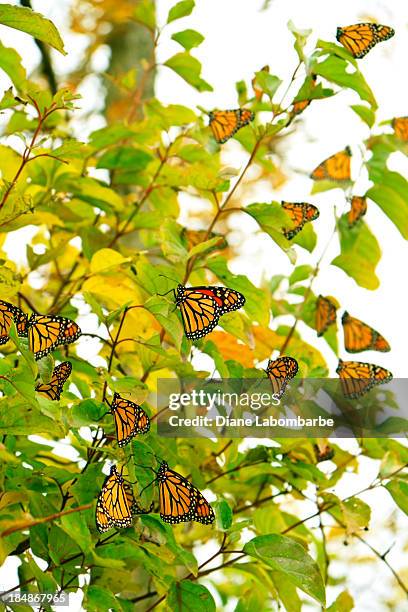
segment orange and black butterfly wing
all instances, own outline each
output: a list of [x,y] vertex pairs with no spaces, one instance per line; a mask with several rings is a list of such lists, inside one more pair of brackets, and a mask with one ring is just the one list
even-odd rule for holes
[[[99,531],[105,531],[112,526],[123,528],[131,526],[132,522],[132,516],[133,494],[130,487],[116,470],[115,466],[112,466],[110,475],[106,478],[97,501],[96,514],[96,521]],[[101,517],[102,512],[106,517],[105,522]]]
[[215,518],[214,512],[212,508],[198,489],[192,485],[189,481],[175,471],[169,469],[166,463],[162,463],[159,470],[157,478],[159,486],[160,515],[163,521],[168,523],[175,524],[193,520],[205,524],[209,524],[213,522]]
[[404,142],[408,142],[408,117],[397,117],[392,120],[392,126],[394,130],[396,137]]
[[51,400],[55,401],[60,399],[60,396],[63,390],[63,387],[70,375],[72,370],[72,366],[70,362],[63,362],[55,367],[50,382],[45,384],[41,383],[36,386],[36,391]]
[[281,204],[282,208],[287,212],[294,226],[291,229],[283,228],[283,232],[286,238],[289,240],[293,239],[302,229],[305,223],[315,220],[319,217],[319,210],[314,206],[307,203],[295,203],[283,201]]
[[393,36],[395,32],[392,27],[371,23],[361,23],[353,25],[337,28],[336,38],[355,58],[360,59],[366,55],[377,43],[387,40]]
[[209,124],[215,139],[218,143],[223,144],[233,136],[238,130],[246,125],[253,120],[254,116],[253,112],[247,109],[236,109],[232,110],[226,110],[224,111],[216,110],[209,113]]
[[349,227],[353,227],[367,212],[367,202],[365,196],[353,196],[351,200],[351,208],[347,215],[347,219]]
[[266,370],[266,372],[272,384],[273,394],[278,396],[279,400],[285,392],[288,380],[292,379],[298,373],[298,363],[293,357],[281,356],[274,360],[269,360]]
[[240,309],[245,303],[245,299],[244,295],[237,291],[229,288],[210,286],[206,287],[202,286],[203,287],[195,287],[195,289],[210,293],[220,309],[222,314],[223,314]]
[[336,371],[339,375],[343,393],[346,398],[353,399],[359,398],[365,394],[376,385],[383,384],[392,380],[392,373],[385,369],[374,364],[355,361],[344,361],[340,360]]
[[81,335],[81,331],[78,325],[69,319],[58,316],[33,314],[28,321],[28,336],[29,348],[34,354],[37,360],[43,357],[60,345],[68,344],[73,342]]
[[176,305],[180,310],[185,333],[187,338],[194,340],[201,338],[211,332],[217,325],[222,312],[214,298],[213,292],[194,288],[186,288],[179,284],[176,297]]
[[126,445],[132,438],[138,434],[143,434],[148,432],[150,427],[150,421],[148,416],[144,410],[138,405],[121,397],[119,394],[115,393],[111,407],[115,422],[118,445],[121,447]]
[[316,306],[315,325],[318,336],[321,336],[327,331],[328,327],[336,322],[336,306],[329,298],[319,295],[316,302]]
[[351,178],[351,165],[350,161],[351,157],[351,151],[347,146],[345,149],[331,156],[319,164],[313,171],[310,176],[314,180],[327,180],[337,182],[348,182]]
[[382,352],[387,352],[391,350],[389,344],[381,334],[365,323],[358,319],[349,315],[346,311],[342,317],[342,322],[344,334],[344,341],[346,352],[356,353],[368,350],[376,350]]
[[9,333],[14,317],[14,306],[7,302],[0,300],[0,345],[5,344],[9,339]]

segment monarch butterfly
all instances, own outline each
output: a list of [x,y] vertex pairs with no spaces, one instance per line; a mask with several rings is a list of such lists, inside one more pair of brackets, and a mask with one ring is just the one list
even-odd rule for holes
[[358,24],[337,28],[336,38],[355,58],[360,59],[366,55],[377,43],[384,41],[392,37],[395,33],[394,29],[388,26],[372,23],[360,23]]
[[266,372],[272,384],[273,394],[277,396],[280,399],[283,395],[286,389],[287,383],[289,380],[295,377],[298,371],[298,363],[293,357],[281,356],[274,360],[269,360],[267,365]]
[[209,125],[216,141],[221,144],[224,143],[232,137],[237,131],[251,122],[254,118],[254,113],[247,109],[243,109],[239,108],[234,110],[225,110],[223,111],[215,110],[209,113]]
[[21,321],[24,316],[26,320],[28,316],[24,314],[19,308],[8,302],[0,300],[0,345],[7,343],[9,339],[9,333],[13,320],[18,328],[20,319]]
[[210,524],[215,520],[215,515],[211,506],[206,500],[200,491],[185,478],[173,470],[169,469],[167,462],[162,461],[156,474],[156,479],[159,489],[160,518],[165,522],[173,524],[190,521],[196,521],[205,524]]
[[319,444],[314,444],[314,446],[313,446],[316,458],[316,462],[320,462],[324,461],[329,460],[334,456],[335,452],[333,448],[328,444],[321,445]]
[[81,335],[81,331],[78,325],[70,319],[59,316],[33,314],[30,318],[27,324],[29,348],[34,353],[36,361],[43,357],[60,345],[64,345],[72,343]]
[[[302,113],[310,104],[312,100],[305,98],[307,99],[299,100],[295,100],[292,106],[291,112],[291,116],[294,116]],[[310,88],[312,89],[316,86],[317,76],[313,74],[309,76],[310,80]]]
[[392,120],[392,126],[395,132],[395,136],[399,139],[403,141],[408,141],[408,117],[397,117]]
[[293,223],[294,227],[290,229],[282,228],[283,233],[288,240],[293,239],[302,229],[307,222],[311,222],[319,217],[319,210],[314,205],[306,203],[295,203],[282,201],[281,206],[288,214]]
[[391,350],[391,347],[382,335],[371,327],[360,320],[349,315],[348,312],[343,312],[342,321],[344,336],[345,349],[351,353],[355,353],[370,350],[374,350],[382,352],[387,352]]
[[117,470],[115,466],[111,466],[110,475],[106,477],[97,500],[96,511],[96,523],[98,531],[102,533],[107,531],[113,527],[124,528],[131,526],[133,516],[139,514],[143,514],[147,512],[138,505],[134,498],[132,489],[130,485]]
[[135,436],[140,433],[143,434],[148,432],[150,427],[150,421],[148,416],[142,408],[134,402],[125,399],[115,392],[111,406],[111,411],[114,416],[118,444],[120,447],[124,446]]
[[343,393],[346,398],[355,399],[364,395],[376,385],[384,384],[392,380],[393,376],[391,372],[381,367],[374,364],[355,361],[342,361],[340,358],[336,371],[339,375]]
[[367,212],[367,202],[365,196],[353,196],[351,200],[351,209],[347,214],[347,218],[348,224],[350,228],[354,226]]
[[220,317],[224,314],[241,308],[245,302],[245,297],[237,291],[228,288],[209,286],[186,287],[179,284],[175,293],[176,306],[180,309],[184,328],[187,338],[195,340],[204,336],[212,331],[218,323]]
[[70,375],[72,370],[72,366],[70,362],[63,362],[55,367],[52,374],[50,382],[46,384],[41,383],[36,386],[36,391],[42,395],[54,401],[60,399],[60,396],[63,390],[63,387]]
[[[257,79],[256,75],[255,75],[251,82],[253,90],[255,95],[255,99],[258,101],[261,101],[264,92],[263,91],[258,85],[257,87]],[[266,65],[262,68],[261,68],[260,72],[264,72],[269,73],[270,69],[268,65]]]
[[328,327],[336,322],[336,315],[337,307],[332,300],[328,297],[324,297],[321,295],[319,295],[316,302],[315,327],[316,327],[317,335],[320,337],[327,331]]
[[348,145],[345,149],[329,157],[319,164],[313,171],[310,176],[314,180],[326,180],[338,182],[346,182],[351,180],[351,166],[350,159],[352,154]]

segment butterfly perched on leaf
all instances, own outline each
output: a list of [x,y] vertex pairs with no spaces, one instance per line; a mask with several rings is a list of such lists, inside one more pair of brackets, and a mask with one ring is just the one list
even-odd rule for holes
[[279,399],[282,397],[286,389],[288,381],[296,376],[298,369],[298,363],[294,358],[286,356],[281,356],[274,360],[269,360],[267,365],[266,372],[272,384],[273,393]]
[[12,323],[14,322],[17,328],[18,335],[22,335],[26,332],[26,328],[28,319],[27,315],[19,308],[8,302],[0,300],[0,345],[7,343],[9,339],[9,333]]
[[71,374],[72,368],[71,363],[66,361],[58,365],[54,369],[49,383],[39,383],[35,389],[38,393],[53,401],[59,400],[65,383]]
[[361,23],[337,28],[336,39],[352,54],[354,58],[360,59],[366,55],[377,43],[385,41],[394,36],[395,32],[394,29],[388,26],[372,23]]
[[[291,116],[294,116],[300,114],[309,106],[311,102],[310,98],[301,99],[297,99],[296,100],[297,96],[294,101],[290,112]],[[317,76],[313,74],[308,77],[309,81],[309,86],[311,90],[316,86]]]
[[306,203],[295,203],[282,201],[281,205],[288,215],[293,223],[293,227],[289,229],[287,228],[282,228],[283,233],[288,240],[293,239],[302,229],[307,222],[311,222],[319,217],[319,210],[314,205]]
[[155,482],[157,482],[159,493],[160,517],[164,522],[174,524],[182,522],[195,521],[204,524],[209,524],[213,523],[215,519],[215,515],[211,506],[197,488],[185,478],[178,473],[170,469],[166,461],[162,461],[156,474]]
[[350,148],[346,147],[345,149],[329,157],[319,164],[313,171],[310,176],[314,180],[327,180],[337,182],[347,182],[351,180],[351,165],[350,161],[352,153]]
[[391,350],[389,343],[386,340],[381,334],[365,323],[358,319],[349,315],[348,312],[344,312],[342,318],[342,322],[344,334],[344,339],[345,349],[351,353],[355,353],[369,350],[373,350],[383,352],[387,352]]
[[336,304],[330,298],[319,295],[316,301],[315,324],[316,331],[318,336],[322,336],[327,330],[331,325],[335,324],[336,320],[336,316],[337,308]]
[[402,141],[407,142],[408,140],[408,116],[402,117],[397,117],[392,120],[392,126],[394,130],[395,136]]
[[376,385],[384,384],[392,380],[393,376],[391,372],[379,366],[374,364],[355,361],[345,361],[339,360],[338,366],[336,372],[339,374],[342,390],[345,397],[351,399],[356,399],[362,396],[372,389]]
[[107,531],[113,527],[120,528],[126,528],[131,526],[133,516],[146,513],[137,503],[134,497],[131,486],[117,470],[115,466],[112,466],[109,475],[105,479],[98,497],[96,508],[96,523],[98,531],[102,533]]
[[111,406],[111,411],[114,417],[116,430],[117,439],[119,447],[125,446],[132,438],[138,434],[144,434],[148,432],[150,428],[150,421],[148,416],[144,410],[137,404],[131,401],[121,397],[118,393],[114,393],[113,400]]
[[28,321],[27,328],[29,348],[34,354],[36,360],[40,359],[61,345],[66,345],[71,343],[78,339],[81,334],[79,326],[73,321],[65,317],[49,315],[33,314]]
[[210,286],[206,286],[186,287],[179,284],[175,293],[176,306],[180,309],[184,328],[187,338],[195,340],[200,338],[211,332],[217,325],[220,317],[225,314],[232,311],[237,310],[245,304],[245,297],[239,292],[229,288]]
[[350,228],[355,226],[360,219],[366,214],[367,210],[367,204],[366,197],[362,196],[353,196],[351,199],[351,207],[347,214],[347,221]]
[[216,141],[221,144],[224,143],[232,137],[238,130],[247,125],[254,119],[254,113],[247,109],[243,109],[239,108],[234,110],[215,110],[209,113],[209,125]]

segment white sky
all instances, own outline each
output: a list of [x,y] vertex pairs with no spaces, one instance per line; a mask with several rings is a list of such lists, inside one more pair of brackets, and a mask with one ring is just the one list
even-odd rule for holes
[[[202,106],[206,108],[232,108],[236,106],[235,82],[243,78],[249,84],[255,70],[269,63],[272,73],[287,81],[297,62],[291,35],[285,26],[290,18],[298,28],[313,28],[312,44],[317,38],[334,41],[336,27],[370,18],[393,26],[397,30],[394,38],[378,46],[361,61],[362,71],[375,94],[380,107],[378,120],[408,114],[405,66],[408,50],[406,1],[400,0],[375,1],[351,0],[330,3],[325,0],[272,0],[269,11],[259,12],[264,0],[196,0],[196,9],[190,17],[173,24],[163,34],[158,52],[159,60],[164,61],[182,48],[169,38],[173,32],[188,28],[198,29],[205,37],[205,42],[192,52],[204,65],[203,77],[214,86],[214,92],[199,94],[166,68],[160,68],[157,83],[157,95],[163,102]],[[374,203],[370,202],[366,220],[381,242],[383,256],[377,270],[382,286],[375,292],[362,289],[340,269],[332,266],[323,267],[314,287],[315,293],[331,294],[337,297],[346,310],[376,327],[390,342],[392,350],[389,354],[365,353],[363,360],[378,363],[402,378],[407,375],[406,345],[407,337],[405,320],[408,304],[408,294],[400,270],[407,263],[408,246],[397,230]],[[318,205],[321,215],[314,224],[321,246],[326,243],[333,217],[333,203],[343,207],[343,192],[336,190],[312,197],[308,195],[313,184],[305,175],[328,155],[341,149],[347,144],[356,145],[367,136],[368,130],[346,105],[358,101],[352,96],[341,94],[329,100],[314,102],[296,123],[296,133],[286,142],[284,152],[286,166],[302,170],[305,174],[291,175],[291,180],[278,192],[267,191],[257,194],[257,201],[279,200],[308,201]],[[263,275],[286,274],[292,270],[287,258],[269,238],[252,235],[258,228],[245,217],[236,215],[230,223],[250,234],[243,247],[243,253],[233,265],[234,272],[246,274],[256,281]],[[53,52],[54,63],[61,75],[75,64],[85,39],[78,36],[66,36],[66,12],[71,0],[33,0],[34,8],[52,18],[62,31],[69,54],[65,58]],[[359,600],[358,611],[382,612],[384,608],[375,602],[374,588],[383,593],[389,584],[389,573],[381,566],[381,584],[370,587],[378,575],[377,564],[372,572],[367,565],[353,586]],[[0,36],[3,43],[18,48],[28,72],[38,64],[38,52],[28,36],[0,26]],[[373,544],[384,550],[388,544],[383,531],[376,533],[376,527],[391,516],[392,508],[384,491],[371,492],[367,500],[374,508]],[[371,481],[376,468],[367,465],[359,474],[346,479],[339,494],[347,495]],[[324,352],[334,374],[337,361],[322,339],[317,339],[313,331],[301,326],[304,337]],[[93,79],[82,88],[86,96],[81,105],[91,110],[98,102]],[[247,159],[233,144],[226,156],[226,165],[241,167]],[[9,564],[0,575],[0,584],[15,584],[15,576]],[[158,0],[158,9],[161,23],[174,2]],[[397,566],[403,562],[402,550],[397,548],[389,555],[389,561]],[[300,249],[298,263],[315,263],[318,253],[310,256]],[[394,168],[407,174],[406,159],[396,159]],[[0,73],[0,92],[10,86],[8,79]],[[97,127],[102,123],[96,114],[89,122],[88,129]],[[324,261],[329,262],[337,253],[336,243]],[[407,522],[404,516],[400,527],[406,531]],[[95,58],[96,63],[103,65],[103,58]],[[358,186],[364,191],[368,185],[362,184]]]

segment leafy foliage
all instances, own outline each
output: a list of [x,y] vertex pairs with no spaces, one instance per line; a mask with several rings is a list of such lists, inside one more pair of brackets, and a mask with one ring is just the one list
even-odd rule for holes
[[[0,347],[0,459],[0,561],[18,556],[20,585],[30,593],[82,589],[85,610],[152,609],[163,602],[172,610],[215,610],[219,602],[238,601],[236,610],[263,609],[277,601],[290,612],[300,610],[304,602],[334,611],[353,609],[353,599],[347,590],[325,592],[332,581],[328,544],[355,538],[383,563],[387,558],[363,538],[370,521],[370,508],[359,492],[342,498],[333,494],[333,487],[359,468],[360,455],[379,465],[378,476],[366,489],[384,488],[402,512],[408,514],[406,471],[408,452],[404,445],[389,439],[360,439],[356,455],[330,441],[331,463],[323,470],[317,450],[328,441],[298,438],[248,445],[239,440],[169,439],[157,435],[155,396],[158,378],[209,377],[214,369],[223,377],[262,376],[261,362],[282,351],[297,358],[302,376],[325,377],[330,369],[319,349],[307,342],[298,328],[299,320],[314,330],[315,302],[313,284],[324,262],[324,252],[313,265],[294,265],[301,248],[314,255],[321,238],[308,223],[294,240],[287,240],[281,230],[291,222],[278,201],[252,202],[247,168],[256,166],[258,179],[273,188],[284,180],[283,171],[271,159],[270,150],[297,125],[291,109],[294,100],[323,101],[344,88],[361,102],[351,107],[370,129],[376,129],[361,146],[373,155],[364,157],[372,185],[367,194],[407,239],[407,180],[387,167],[388,156],[407,147],[376,124],[377,101],[356,62],[341,46],[320,40],[311,54],[307,53],[309,32],[290,26],[300,64],[291,76],[256,71],[254,84],[265,96],[255,100],[244,82],[237,86],[239,102],[259,113],[254,126],[246,126],[234,138],[249,158],[240,175],[224,168],[221,150],[196,110],[143,97],[145,80],[157,63],[147,58],[144,75],[124,74],[116,81],[128,113],[111,118],[82,141],[75,124],[79,96],[73,87],[61,89],[53,96],[43,84],[28,78],[17,50],[0,45],[0,67],[11,81],[0,102],[4,118],[1,148],[0,215],[0,297],[28,311],[55,314],[81,321],[84,337],[74,345],[61,347],[37,363],[12,324],[9,341]],[[159,517],[155,488],[144,492],[155,511],[136,518],[132,527],[101,537],[95,527],[95,504],[110,462],[125,465],[137,496],[150,481],[151,453],[164,458],[205,492],[217,516],[213,526],[190,523],[181,526],[164,524]],[[222,316],[219,329],[192,346],[186,339],[170,293],[177,283],[227,285],[246,295],[245,309]],[[293,267],[288,278],[280,274],[255,284],[229,264],[239,252],[230,238],[229,214],[240,215],[287,254]],[[362,287],[372,290],[379,285],[374,271],[381,257],[380,243],[363,220],[350,230],[344,215],[337,218],[332,239],[339,238],[339,252],[332,262]],[[129,20],[150,32],[155,46],[160,44],[153,2],[88,2],[95,11],[96,46],[103,43],[103,19],[117,26]],[[202,77],[202,65],[190,52],[204,41],[202,34],[187,27],[186,19],[171,37],[184,48],[161,63],[201,93],[213,89]],[[109,402],[116,391],[143,406],[152,422],[151,432],[118,449]],[[1,5],[0,22],[34,36],[64,53],[62,40],[54,25],[41,15],[17,6]],[[58,403],[34,393],[37,379],[48,382],[56,362],[70,360],[74,370]],[[183,0],[170,8],[166,22],[175,27],[195,9],[193,0]],[[187,233],[179,218],[187,199],[206,203],[205,214],[188,211]],[[324,336],[334,354],[339,355],[335,325]],[[195,245],[188,232],[198,228],[203,232]],[[304,70],[304,89],[295,84],[297,72]],[[86,29],[77,13],[73,22],[77,32]],[[408,587],[393,569],[399,587],[407,593]],[[312,90],[309,75],[317,74],[319,82]],[[20,257],[8,246],[17,242]],[[60,440],[71,452],[62,455]],[[347,588],[347,578],[335,578]],[[211,552],[202,560],[201,548]]]

